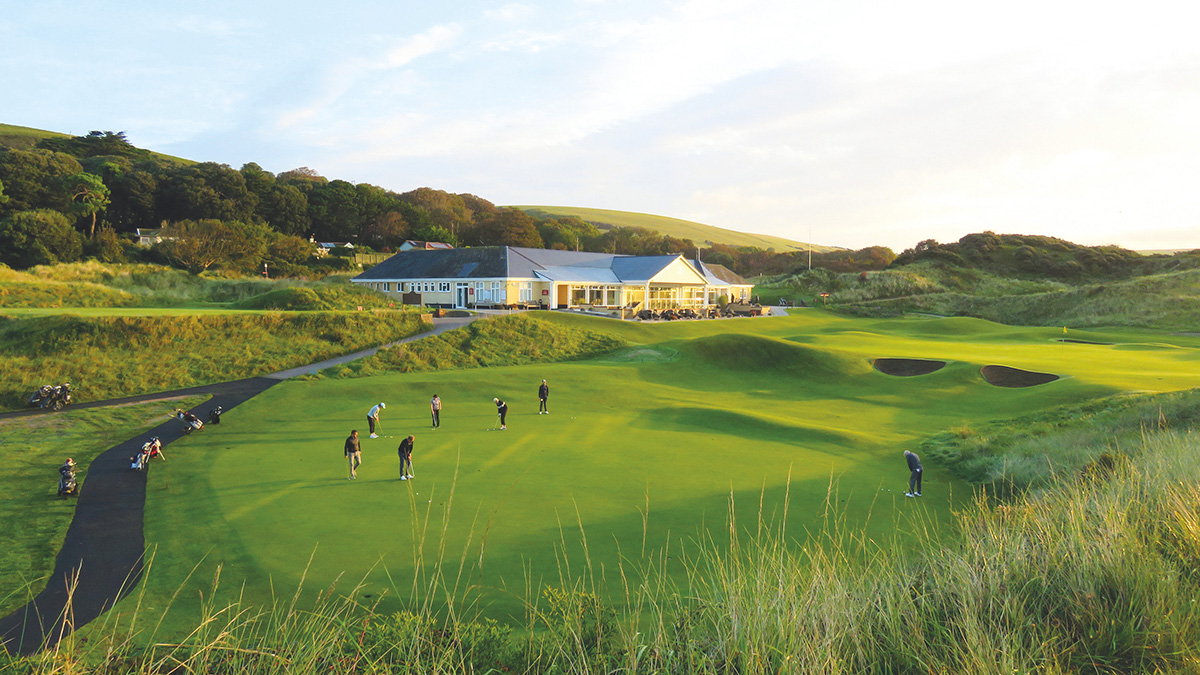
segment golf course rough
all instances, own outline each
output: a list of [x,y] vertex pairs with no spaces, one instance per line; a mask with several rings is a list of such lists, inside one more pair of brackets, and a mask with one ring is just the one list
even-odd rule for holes
[[[543,585],[588,575],[619,604],[621,574],[634,579],[645,555],[674,555],[698,538],[728,539],[731,508],[739,528],[787,520],[787,532],[798,539],[820,529],[822,513],[834,512],[865,536],[889,543],[910,513],[946,520],[953,494],[966,499],[972,492],[927,457],[923,499],[904,499],[908,473],[901,453],[932,433],[1132,390],[1171,391],[1195,386],[1200,338],[1127,333],[1122,340],[1163,346],[1116,352],[1114,347],[1075,348],[1053,341],[1054,329],[1008,327],[973,319],[856,320],[812,309],[788,317],[643,325],[547,312],[535,316],[560,328],[583,327],[672,358],[600,358],[584,361],[385,375],[355,379],[283,383],[228,413],[220,425],[175,443],[171,460],[150,474],[145,537],[156,553],[144,603],[163,605],[184,585],[175,602],[186,606],[220,567],[226,590],[270,603],[272,593],[291,593],[304,577],[308,590],[362,582],[386,612],[429,597],[466,599],[497,619],[518,616]],[[1049,387],[1006,388],[989,385],[980,368],[1000,361],[1027,371],[1070,375]],[[892,377],[871,366],[879,353],[949,364],[922,377]],[[342,452],[343,439],[356,427],[364,437],[359,479],[349,482]],[[414,480],[398,481],[396,446],[407,433],[415,436]],[[379,439],[365,439],[365,411],[380,399],[388,403]],[[508,431],[490,431],[496,416],[494,396],[509,402]],[[428,400],[435,392],[443,399],[442,428],[431,431]],[[549,415],[538,415],[536,392],[543,377],[550,384]]]

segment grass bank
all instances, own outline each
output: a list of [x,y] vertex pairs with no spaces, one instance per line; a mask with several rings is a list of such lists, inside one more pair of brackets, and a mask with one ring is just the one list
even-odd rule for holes
[[[1194,572],[1200,560],[1200,438],[1188,433],[1161,432],[1150,435],[1107,473],[1057,482],[1050,490],[997,506],[977,499],[942,524],[919,516],[897,522],[894,538],[872,542],[848,527],[838,509],[836,488],[827,495],[825,515],[804,547],[795,546],[784,526],[726,523],[731,531],[749,533],[722,544],[702,539],[695,546],[651,557],[632,553],[612,574],[626,580],[623,603],[606,604],[591,591],[601,571],[591,566],[563,570],[559,584],[524,596],[525,620],[515,628],[496,624],[469,604],[448,615],[435,612],[431,602],[417,601],[401,612],[379,614],[362,588],[328,588],[312,606],[281,596],[268,608],[207,600],[189,620],[195,629],[181,640],[157,634],[158,615],[143,612],[132,625],[93,625],[54,652],[5,664],[29,673],[283,672],[560,673],[927,673],[1006,675],[1013,673],[1194,673],[1200,656],[1200,580]],[[464,599],[463,588],[454,576],[431,575],[415,581],[427,598]],[[436,511],[420,528],[436,533],[439,517]],[[680,583],[671,567],[685,570]]]
[[391,372],[419,372],[463,368],[503,366],[583,359],[607,353],[625,346],[627,342],[618,337],[579,327],[567,326],[540,320],[534,316],[519,314],[474,322],[463,328],[382,350],[370,357],[312,375],[310,379],[361,377]]
[[189,408],[206,400],[204,395],[107,408],[82,410],[68,409],[56,414],[0,420],[0,447],[6,448],[9,458],[0,464],[0,522],[5,524],[0,530],[0,616],[28,601],[29,594],[41,591],[41,582],[53,569],[55,558],[74,513],[75,500],[57,497],[57,467],[71,456],[80,467],[78,478],[81,485],[86,482],[87,467],[96,456],[116,444],[162,423],[177,408]]
[[1011,325],[1047,326],[1066,326],[1080,328],[1114,327],[1118,326],[1148,328],[1159,330],[1194,330],[1200,323],[1200,269],[1139,277],[1132,280],[1020,294],[979,295],[961,292],[930,293],[889,299],[837,302],[838,310],[849,315],[886,317],[915,312],[941,315],[970,316]]
[[261,375],[307,364],[393,341],[430,328],[412,311],[235,314],[203,314],[191,316],[38,316],[27,318],[0,317],[0,355],[8,366],[0,372],[0,409],[23,408],[29,393],[42,384],[69,381],[76,385],[76,401],[98,400],[179,388]]
[[14,271],[0,264],[0,308],[15,308],[231,306],[236,309],[305,310],[389,309],[393,301],[382,295],[348,283],[346,276],[333,276],[321,281],[306,281],[295,279],[270,280],[259,277],[233,277],[212,273],[192,274],[165,266],[145,264],[112,265],[94,262],[36,266],[26,271]]
[[1166,429],[1192,431],[1200,422],[1200,388],[1186,391],[1152,394],[1127,394],[1059,407],[1002,421],[997,420],[976,426],[967,424],[932,436],[921,444],[923,458],[934,461],[974,484],[987,485],[1003,493],[1043,487],[1060,479],[1092,471],[1111,469],[1113,459],[1140,445],[1147,434]]

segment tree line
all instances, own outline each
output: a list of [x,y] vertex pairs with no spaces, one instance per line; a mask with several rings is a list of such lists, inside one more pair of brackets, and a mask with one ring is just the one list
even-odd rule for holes
[[[0,149],[0,262],[19,268],[91,257],[107,262],[142,260],[168,263],[197,272],[216,267],[244,271],[259,270],[264,263],[282,274],[301,274],[349,267],[345,260],[315,259],[314,241],[351,243],[362,249],[390,252],[408,239],[450,243],[457,246],[504,245],[640,255],[684,254],[724,265],[744,275],[787,272],[807,263],[807,254],[708,244],[700,251],[692,240],[669,237],[644,228],[601,226],[573,217],[536,217],[518,209],[499,207],[478,195],[457,194],[426,187],[399,193],[374,185],[327,178],[306,166],[275,174],[252,162],[238,169],[212,162],[194,163],[149,152],[130,143],[123,132],[94,131],[84,136],[41,139],[32,149]],[[887,248],[873,247],[864,250],[813,254],[813,265],[841,269],[882,269],[896,256]],[[132,234],[138,229],[161,229],[163,241],[145,250],[132,245]]]

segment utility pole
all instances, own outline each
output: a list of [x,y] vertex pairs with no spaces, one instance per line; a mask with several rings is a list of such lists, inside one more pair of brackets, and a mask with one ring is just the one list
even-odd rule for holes
[[812,267],[812,231],[810,226],[808,240],[809,238],[808,247],[808,270],[811,271]]

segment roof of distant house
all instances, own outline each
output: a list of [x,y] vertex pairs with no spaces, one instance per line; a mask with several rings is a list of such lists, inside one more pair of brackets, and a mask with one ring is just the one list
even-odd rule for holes
[[402,250],[406,249],[429,250],[446,250],[455,248],[453,245],[442,242],[435,242],[415,240],[406,240],[401,246]]

